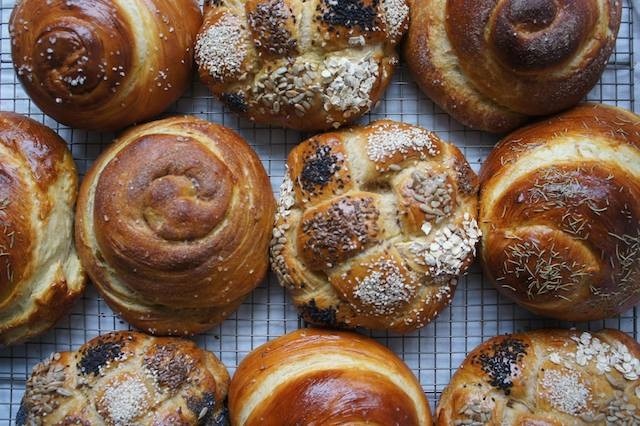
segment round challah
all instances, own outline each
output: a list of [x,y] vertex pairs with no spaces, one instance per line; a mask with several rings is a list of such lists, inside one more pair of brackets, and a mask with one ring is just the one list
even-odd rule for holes
[[568,425],[583,426],[591,425],[632,426],[640,423],[640,345],[629,336],[617,330],[604,330],[593,333],[564,330],[541,330],[496,337],[485,342],[472,351],[454,375],[439,401],[436,414],[438,425],[513,425],[558,426]]
[[615,316],[631,308],[640,301],[640,176],[640,116],[618,108],[592,104],[585,104],[563,114],[516,131],[501,141],[484,163],[481,174],[480,222],[483,235],[481,251],[487,277],[494,282],[500,292],[535,313],[560,319],[578,321],[594,320]]
[[35,366],[29,379],[16,420],[16,426],[55,425],[136,425],[161,426],[222,425],[227,424],[227,411],[225,404],[229,380],[229,376],[225,368],[214,355],[197,347],[193,342],[177,338],[157,338],[134,332],[113,332],[93,339],[73,352],[54,353],[45,361]]
[[621,0],[413,0],[411,4],[411,22],[405,47],[404,56],[415,79],[422,90],[438,105],[462,123],[473,128],[495,132],[505,132],[515,129],[530,116],[546,115],[566,109],[580,102],[598,80],[613,49],[621,18]]
[[268,268],[268,246],[272,231],[275,203],[268,177],[258,157],[246,142],[230,129],[189,116],[169,118],[132,128],[115,141],[96,161],[82,183],[76,218],[76,239],[80,257],[94,283],[108,304],[134,326],[154,334],[191,334],[203,331],[219,323],[236,309],[242,301],[262,280]]
[[394,66],[398,62],[395,46],[406,31],[409,10],[404,0],[223,0],[208,1],[205,7],[205,22],[198,36],[195,53],[201,79],[231,110],[241,113],[256,122],[303,130],[320,130],[338,126],[357,119],[375,105],[391,79]]
[[78,178],[74,161],[64,141],[50,129],[27,117],[7,112],[0,112],[0,344],[12,344],[30,338],[53,326],[58,319],[69,311],[73,303],[84,289],[85,277],[73,243],[73,210],[77,193]]
[[202,15],[197,0],[18,0],[9,22],[13,63],[19,78],[29,96],[44,113],[65,124],[78,128],[101,130],[116,130],[152,117],[162,112],[184,92],[191,80],[193,65],[193,49],[197,32],[202,22]]
[[383,119],[367,126],[316,136],[297,146],[289,155],[287,172],[282,186],[271,247],[271,263],[280,281],[290,292],[304,319],[312,323],[337,327],[363,327],[404,332],[424,326],[449,304],[459,277],[472,262],[479,233],[477,222],[477,177],[459,150],[424,129]]
[[373,340],[354,333],[325,331],[316,329],[304,329],[293,332],[262,345],[249,354],[240,364],[232,380],[229,390],[229,411],[232,425],[237,426],[351,425],[362,424],[408,426],[431,426],[432,420],[427,400],[416,378],[408,367],[391,351]]

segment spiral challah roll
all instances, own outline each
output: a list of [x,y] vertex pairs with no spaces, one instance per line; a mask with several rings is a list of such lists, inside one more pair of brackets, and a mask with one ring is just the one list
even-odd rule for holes
[[395,48],[407,28],[409,10],[405,0],[207,0],[205,7],[205,22],[198,36],[195,56],[201,79],[229,108],[258,123],[271,124],[302,130],[323,130],[354,121],[375,105],[390,82],[394,67],[398,60]]
[[438,426],[465,425],[582,426],[596,425],[609,426],[631,426],[640,424],[640,345],[629,336],[617,330],[603,330],[592,333],[573,330],[540,330],[495,337],[481,344],[470,353],[454,375],[442,394],[436,412]]
[[54,353],[46,360],[35,366],[26,384],[25,392],[16,419],[16,426],[106,425],[113,426],[135,425],[147,426],[228,425],[226,402],[229,376],[224,366],[212,353],[200,349],[192,341],[176,338],[155,338],[141,333],[120,331],[99,336],[82,345],[77,351]]
[[240,364],[232,380],[229,390],[229,412],[232,426],[277,426],[369,424],[377,425],[430,426],[432,421],[427,400],[416,378],[408,367],[393,352],[371,339],[354,333],[327,331],[316,329],[302,329],[270,341],[251,352]]
[[268,248],[275,205],[268,177],[258,157],[245,141],[229,129],[192,117],[185,116],[165,119],[130,129],[97,159],[82,184],[76,219],[77,244],[81,259],[93,281],[109,305],[134,326],[155,334],[190,334],[200,332],[220,322],[238,306],[246,295],[260,283],[268,268]]
[[561,115],[518,130],[501,141],[484,163],[481,174],[480,224],[483,232],[482,255],[487,277],[494,282],[500,292],[535,313],[560,319],[578,321],[602,319],[620,314],[640,302],[640,166],[640,117],[628,111],[604,105],[584,104]]
[[85,275],[75,250],[73,238],[73,210],[76,199],[78,182],[76,167],[64,141],[50,129],[31,119],[14,113],[0,112],[0,344],[12,344],[32,337],[53,326],[58,319],[69,311],[72,304],[84,289]]
[[410,69],[420,88],[437,104],[462,123],[473,128],[495,132],[505,132],[515,129],[530,116],[546,115],[566,109],[580,102],[598,80],[614,47],[621,18],[622,0],[413,0],[411,4],[411,21],[404,53]]
[[195,38],[202,21],[202,16],[197,0],[19,0],[12,13],[9,25],[14,66],[26,92],[44,113],[63,123],[74,127],[99,130],[116,130],[152,117],[162,112],[183,93],[191,80]]
[[477,221],[477,177],[457,147],[441,140],[433,133],[417,127],[383,119],[369,125],[316,136],[298,145],[289,155],[287,172],[282,186],[271,247],[271,263],[281,283],[287,288],[305,320],[315,324],[337,327],[363,327],[406,332],[424,326],[449,304],[459,278],[472,262],[479,237]]

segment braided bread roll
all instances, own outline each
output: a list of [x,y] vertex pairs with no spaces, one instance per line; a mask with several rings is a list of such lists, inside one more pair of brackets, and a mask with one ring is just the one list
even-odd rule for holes
[[337,327],[363,327],[407,332],[424,326],[450,303],[459,276],[465,272],[474,257],[479,234],[477,223],[477,177],[459,150],[425,129],[383,119],[364,127],[316,136],[297,146],[289,155],[287,172],[282,186],[271,247],[271,264],[280,281],[289,291],[305,320],[315,324]]
[[494,282],[500,292],[535,313],[564,320],[583,321],[612,317],[628,310],[640,301],[640,122],[640,118],[633,113],[609,106],[585,104],[556,117],[516,131],[502,140],[484,163],[481,174],[480,224],[483,232],[482,255],[487,277]]
[[26,92],[44,113],[69,126],[97,130],[116,130],[152,117],[162,112],[183,93],[190,83],[193,65],[193,48],[197,32],[202,22],[202,15],[197,0],[19,0],[14,9],[9,23],[14,67]]
[[580,102],[598,80],[614,47],[621,18],[622,1],[617,0],[412,0],[411,21],[404,53],[410,69],[419,86],[433,101],[459,121],[469,127],[498,133],[514,130],[531,116],[548,115],[568,108]]
[[432,424],[431,414],[427,400],[418,381],[411,371],[393,352],[371,339],[354,333],[330,331],[315,329],[301,329],[293,332],[262,345],[249,354],[240,364],[232,380],[229,390],[229,409],[232,426],[248,426],[257,425],[268,426],[370,424],[379,425],[428,426]]
[[220,361],[211,353],[200,349],[192,341],[175,338],[155,338],[140,333],[120,331],[94,338],[73,352],[54,353],[46,360],[35,366],[27,382],[26,389],[16,419],[16,426],[75,425],[147,425],[151,426],[222,425],[227,424],[227,412],[225,404],[229,380],[227,371]]
[[22,341],[39,334],[51,327],[70,310],[73,303],[84,289],[85,275],[78,258],[73,242],[73,208],[76,200],[78,180],[75,164],[65,142],[50,129],[35,121],[14,113],[0,112],[0,344],[8,345]]
[[97,159],[82,183],[76,218],[76,238],[81,259],[94,283],[108,304],[134,326],[154,334],[191,334],[203,331],[219,323],[236,309],[242,301],[263,279],[268,267],[268,247],[275,204],[268,177],[258,157],[245,141],[229,129],[192,117],[185,116],[170,118],[135,127],[125,133]]
[[604,330],[592,333],[569,330],[539,330],[530,332],[495,337],[483,343],[471,352],[457,371],[442,394],[436,412],[437,424],[442,426],[457,425],[498,425],[573,426],[600,425],[632,426],[640,424],[640,345],[629,336],[617,330]]
[[367,112],[377,103],[389,82],[398,59],[395,48],[407,28],[409,10],[405,0],[207,0],[205,4],[205,22],[199,33],[196,45],[196,60],[201,80],[231,109],[258,123],[277,125],[300,130],[323,130],[353,121]]

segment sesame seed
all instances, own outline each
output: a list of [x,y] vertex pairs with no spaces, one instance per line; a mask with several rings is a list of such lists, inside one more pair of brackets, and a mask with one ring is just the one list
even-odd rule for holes
[[433,142],[433,134],[423,129],[415,127],[407,128],[396,123],[387,123],[378,127],[374,132],[369,135],[367,142],[367,152],[370,159],[375,162],[382,162],[398,153],[406,154],[413,150],[426,151],[429,155],[434,156],[438,155],[439,151]]
[[224,14],[216,23],[208,28],[197,40],[195,50],[195,55],[198,65],[208,71],[213,78],[218,80],[222,80],[226,77],[230,77],[239,72],[243,61],[246,55],[246,48],[243,31],[240,19],[236,16],[231,14]]
[[576,372],[562,372],[555,370],[545,370],[542,377],[541,384],[545,391],[543,394],[553,407],[562,412],[573,415],[577,414],[586,410],[588,401],[591,399],[591,392],[582,382]]
[[140,379],[129,375],[124,381],[115,383],[107,387],[99,403],[103,407],[105,411],[104,415],[112,420],[113,424],[122,426],[132,424],[133,419],[134,420],[148,409],[148,402],[149,392]]
[[404,0],[382,0],[382,15],[386,25],[388,33],[393,43],[401,39],[408,26],[406,23],[409,12],[409,8]]
[[405,303],[409,302],[415,294],[415,289],[413,285],[417,278],[414,274],[410,274],[408,282],[405,278],[394,261],[387,259],[383,259],[377,262],[363,264],[368,269],[370,273],[362,279],[356,279],[357,284],[353,292],[354,296],[361,300],[363,304],[370,306],[373,312],[378,315],[389,315],[395,313],[398,307]]

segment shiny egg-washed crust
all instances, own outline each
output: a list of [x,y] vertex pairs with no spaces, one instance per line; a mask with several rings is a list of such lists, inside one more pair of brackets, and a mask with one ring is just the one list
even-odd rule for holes
[[74,301],[84,291],[85,275],[76,252],[73,239],[73,210],[76,199],[78,182],[76,167],[64,141],[50,129],[31,119],[14,113],[0,112],[0,344],[13,344],[34,336],[53,326],[58,319],[69,311]]
[[460,122],[472,128],[499,133],[514,130],[531,116],[547,115],[563,110],[580,102],[598,80],[614,47],[621,18],[621,0],[411,0],[411,22],[404,50],[404,56],[415,79],[422,90],[437,104]]
[[196,59],[201,80],[231,109],[258,123],[276,125],[305,131],[330,129],[355,120],[368,111],[377,103],[389,82],[398,59],[395,47],[407,28],[409,11],[405,0],[222,0],[206,2],[205,7],[205,19],[196,44]]
[[451,301],[459,275],[464,273],[474,257],[479,234],[476,221],[478,179],[459,150],[424,129],[383,119],[366,126],[318,135],[298,145],[289,155],[286,175],[282,186],[271,247],[271,264],[282,285],[287,288],[304,319],[311,323],[334,327],[363,327],[407,332],[423,326],[434,318]]
[[211,353],[198,348],[192,341],[178,338],[157,338],[134,332],[113,332],[92,339],[74,352],[54,353],[46,360],[35,366],[27,382],[25,392],[16,419],[16,426],[119,425],[178,426],[196,425],[221,426],[229,424],[225,403],[229,382],[228,372],[219,360]]
[[257,155],[243,139],[227,128],[192,117],[173,117],[132,128],[115,141],[96,161],[82,183],[76,218],[76,237],[80,257],[94,283],[109,305],[133,325],[153,334],[191,334],[203,331],[219,323],[236,309],[247,294],[261,282],[268,268],[268,247],[275,204],[268,177]]
[[640,345],[631,337],[617,330],[606,330],[590,333],[573,330],[539,330],[529,332],[495,337],[481,344],[468,355],[443,392],[437,407],[436,424],[441,426],[500,425],[560,426],[566,425],[581,426],[631,426],[640,424]]
[[483,231],[482,254],[486,275],[503,294],[535,313],[564,320],[583,321],[612,317],[628,310],[640,301],[640,161],[640,117],[622,109],[602,105],[584,104],[558,116],[524,128],[513,133],[500,142],[484,163],[481,173],[480,224]]
[[317,329],[301,329],[273,340],[257,348],[242,361],[235,373],[229,389],[229,409],[232,426],[251,426],[255,425],[272,426],[367,424],[378,425],[428,426],[433,423],[427,400],[418,381],[411,371],[393,352],[371,339],[354,333],[329,331]]
[[193,65],[193,48],[197,32],[202,22],[202,15],[197,0],[18,0],[9,22],[13,63],[19,78],[29,96],[43,112],[57,120],[72,127],[99,130],[115,130],[150,118],[162,112],[184,92],[191,80]]

